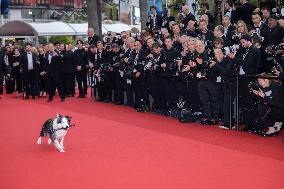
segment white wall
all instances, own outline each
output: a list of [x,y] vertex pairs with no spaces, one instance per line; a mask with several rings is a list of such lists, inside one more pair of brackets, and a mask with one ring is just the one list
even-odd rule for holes
[[12,20],[17,19],[17,20],[20,19],[18,20],[22,19],[22,13],[21,9],[10,9],[9,15],[9,19],[14,19]]

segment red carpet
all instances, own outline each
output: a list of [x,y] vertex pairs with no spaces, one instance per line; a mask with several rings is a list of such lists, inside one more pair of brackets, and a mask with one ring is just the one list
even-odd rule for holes
[[[123,106],[117,106],[109,104],[95,103],[90,99],[67,99],[65,103],[60,103],[58,99],[51,103],[47,103],[46,99],[25,101],[11,96],[4,96],[0,101],[0,189],[42,189],[46,188],[75,189],[199,189],[268,189],[284,189],[284,137],[283,132],[279,137],[263,138],[258,136],[240,132],[222,130],[216,127],[203,127],[196,124],[180,124],[177,120],[146,113],[136,113],[133,109]],[[47,138],[42,145],[37,145],[36,141],[43,123],[48,118],[53,117],[57,113],[71,115],[78,127],[71,128],[65,140],[65,153],[58,153],[53,146],[47,145]]]

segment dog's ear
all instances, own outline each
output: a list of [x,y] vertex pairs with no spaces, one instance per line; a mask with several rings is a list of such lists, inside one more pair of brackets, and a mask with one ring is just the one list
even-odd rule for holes
[[70,125],[71,119],[73,117],[69,116],[65,116],[65,117],[67,120]]

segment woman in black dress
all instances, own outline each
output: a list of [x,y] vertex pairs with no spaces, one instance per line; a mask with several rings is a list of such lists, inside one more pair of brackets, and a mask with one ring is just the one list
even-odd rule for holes
[[11,68],[12,66],[12,70],[11,74],[14,79],[16,86],[16,92],[18,98],[19,94],[23,92],[23,82],[22,71],[22,67],[20,63],[20,52],[18,47],[15,47],[14,50],[12,58],[12,63]]

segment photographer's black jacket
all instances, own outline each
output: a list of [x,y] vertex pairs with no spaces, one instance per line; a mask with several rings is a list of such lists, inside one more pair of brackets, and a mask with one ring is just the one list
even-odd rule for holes
[[270,97],[266,97],[265,96],[264,101],[271,109],[270,114],[269,114],[273,121],[277,122],[284,121],[284,87],[278,84],[272,84],[266,91],[272,90],[271,91],[272,93]]
[[[154,54],[153,52],[153,59],[156,60],[155,65],[152,65],[155,67],[154,71],[154,75],[157,76],[166,76],[168,71],[168,65],[166,61],[166,52],[163,50],[162,49],[160,54]],[[166,68],[162,68],[161,65],[161,64],[165,63],[167,64]]]
[[235,74],[235,60],[229,58],[229,57],[225,57],[222,62],[218,63],[215,64],[215,70],[219,72],[223,77],[224,81],[224,85],[227,86],[232,82],[235,81],[235,78],[231,77]]
[[168,69],[167,70],[169,75],[175,75],[178,70],[178,66],[175,60],[178,58],[179,58],[179,54],[177,50],[173,47],[169,49],[165,49],[165,56],[166,54],[165,62],[168,66]]
[[207,32],[202,32],[200,29],[198,32],[198,36],[200,39],[200,40],[213,42],[214,40],[214,33],[210,30],[205,31]]
[[237,59],[238,59],[237,65],[242,66],[242,67],[246,75],[254,75],[257,73],[257,69],[259,66],[260,53],[258,49],[253,45],[251,45],[246,51],[240,54]]
[[281,43],[283,43],[284,33],[284,28],[280,26],[276,26],[276,27],[270,29],[268,33],[268,45],[277,45]]

